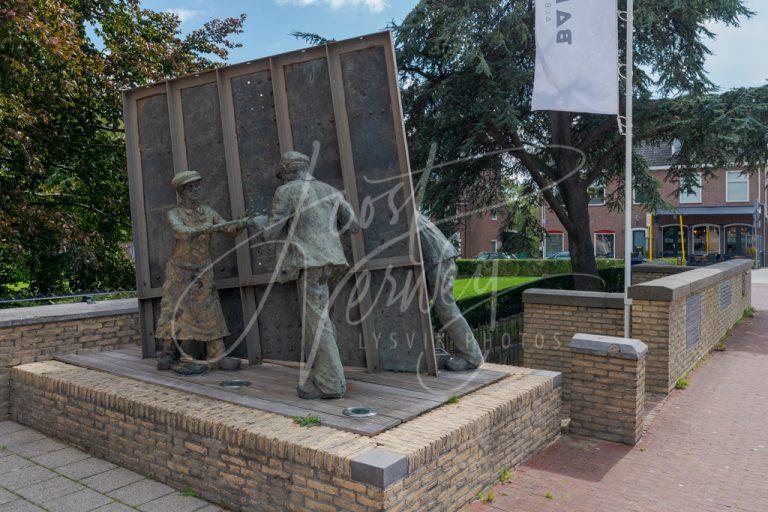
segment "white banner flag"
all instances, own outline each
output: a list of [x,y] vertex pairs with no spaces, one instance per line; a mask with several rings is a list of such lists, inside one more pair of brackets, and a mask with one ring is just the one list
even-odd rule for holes
[[547,110],[604,114],[619,114],[618,37],[617,0],[536,0],[536,53],[535,76],[532,106],[533,110]]

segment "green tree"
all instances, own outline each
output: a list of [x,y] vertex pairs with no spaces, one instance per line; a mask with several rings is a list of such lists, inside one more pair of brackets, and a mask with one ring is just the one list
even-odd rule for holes
[[201,28],[182,37],[179,18],[174,14],[143,9],[138,0],[0,0],[0,280],[0,285],[15,280],[27,280],[33,293],[134,286],[133,267],[119,245],[130,240],[130,220],[120,90],[212,67],[236,45],[229,39],[242,31],[243,17],[209,21]]
[[[400,24],[394,25],[408,139],[413,168],[422,168],[433,142],[437,144],[436,164],[477,155],[489,155],[434,170],[424,203],[435,213],[446,218],[456,213],[455,205],[470,198],[474,203],[494,200],[488,189],[500,176],[520,176],[538,191],[568,232],[573,272],[598,274],[589,227],[588,189],[592,184],[622,180],[624,140],[615,117],[562,112],[532,112],[530,107],[534,72],[534,1],[528,0],[421,0]],[[704,171],[738,161],[751,171],[766,163],[768,87],[734,90],[719,95],[705,72],[708,41],[713,35],[707,27],[715,21],[735,26],[753,14],[741,0],[645,0],[635,4],[635,140],[651,143],[680,139],[683,143],[679,161],[666,179],[680,179],[682,188],[692,187],[692,169],[703,162],[712,165]],[[635,157],[635,187],[652,198],[651,207],[662,202],[644,159]]]

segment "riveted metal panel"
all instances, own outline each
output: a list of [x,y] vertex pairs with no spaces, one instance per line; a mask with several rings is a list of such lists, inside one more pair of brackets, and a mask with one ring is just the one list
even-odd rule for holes
[[425,353],[418,301],[417,276],[412,268],[396,268],[371,272],[372,307],[374,322],[374,336],[379,358],[383,368],[396,371],[415,371],[414,363],[419,362],[419,368],[422,372],[427,369],[427,359],[430,355]]
[[[227,176],[217,84],[214,82],[180,89],[187,163],[189,169],[198,171],[203,177],[202,186],[202,201],[210,206],[227,220],[231,219],[230,197]],[[212,244],[214,263],[214,275],[216,279],[231,278],[236,277],[238,273],[233,239],[227,235],[214,234]]]
[[263,358],[270,359],[292,361],[299,361],[301,356],[302,329],[300,312],[302,307],[298,299],[297,286],[295,282],[275,283],[270,286],[262,286],[256,287],[256,300],[257,304],[259,333]]
[[[276,174],[280,158],[280,152],[275,113],[270,69],[231,78],[231,84],[240,168],[246,211],[252,213],[267,214],[274,193],[281,183]],[[252,238],[250,245],[252,258],[252,273],[261,274],[273,271],[275,263],[275,243],[260,243]],[[252,237],[256,232],[252,228],[248,231]]]
[[168,108],[166,94],[159,94],[137,100],[139,149],[143,187],[143,197],[147,231],[147,253],[149,265],[149,285],[153,288],[161,287],[164,280],[165,266],[174,244],[173,234],[167,222],[167,211],[177,204],[176,194],[170,183],[174,173],[171,148]]
[[352,151],[360,203],[361,215],[366,223],[365,236],[366,250],[370,258],[385,258],[411,253],[409,230],[405,210],[410,206],[405,200],[399,164],[388,83],[384,48],[379,46],[341,54],[340,59],[352,146]]

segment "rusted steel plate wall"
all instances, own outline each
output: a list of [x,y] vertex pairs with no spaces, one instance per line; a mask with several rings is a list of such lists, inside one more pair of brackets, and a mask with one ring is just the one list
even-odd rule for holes
[[[124,99],[134,235],[137,252],[137,277],[142,302],[153,301],[155,307],[142,307],[146,356],[152,355],[156,345],[149,332],[154,328],[165,263],[174,243],[164,216],[177,200],[169,182],[174,173],[191,168],[203,174],[203,200],[227,219],[269,212],[273,195],[280,183],[275,174],[281,154],[292,149],[311,155],[315,141],[320,144],[314,176],[344,192],[363,223],[363,232],[342,236],[351,271],[334,277],[332,316],[344,365],[382,369],[413,370],[417,366],[436,373],[420,250],[414,224],[415,212],[391,38],[387,32],[227,67],[124,93]],[[214,236],[214,273],[231,333],[228,343],[244,338],[237,353],[255,361],[266,359],[298,360],[302,355],[300,305],[295,283],[271,283],[278,244],[259,242],[253,229],[236,239]]]

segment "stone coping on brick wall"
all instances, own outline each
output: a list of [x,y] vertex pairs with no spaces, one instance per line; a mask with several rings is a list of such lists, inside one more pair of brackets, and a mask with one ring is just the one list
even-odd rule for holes
[[86,398],[97,408],[105,408],[143,420],[163,423],[170,429],[179,427],[200,434],[321,469],[374,486],[385,488],[474,438],[499,422],[507,421],[509,416],[536,397],[556,390],[563,382],[559,373],[485,363],[484,368],[507,373],[508,377],[462,397],[458,403],[444,405],[373,437],[365,436],[322,425],[309,428],[299,426],[289,417],[202,397],[190,401],[188,393],[99,371],[83,368],[54,360],[17,366],[11,369],[11,381],[33,386],[43,391],[79,398]]
[[24,325],[38,324],[99,317],[138,313],[138,299],[118,299],[87,303],[83,302],[7,309],[0,310],[0,328]]
[[624,305],[623,293],[615,293],[565,290],[539,289],[534,288],[523,291],[523,303],[576,306],[623,309]]
[[644,263],[632,266],[633,272],[656,273],[668,275],[677,274],[700,268],[700,267],[681,266],[668,264],[654,263]]
[[731,260],[664,277],[629,287],[629,295],[630,299],[648,300],[671,301],[681,297],[685,297],[711,285],[732,276],[749,271],[753,264],[752,260]]
[[569,344],[572,352],[616,357],[637,360],[641,358],[647,353],[648,349],[647,345],[640,341],[635,339],[582,333],[576,333],[571,340]]

